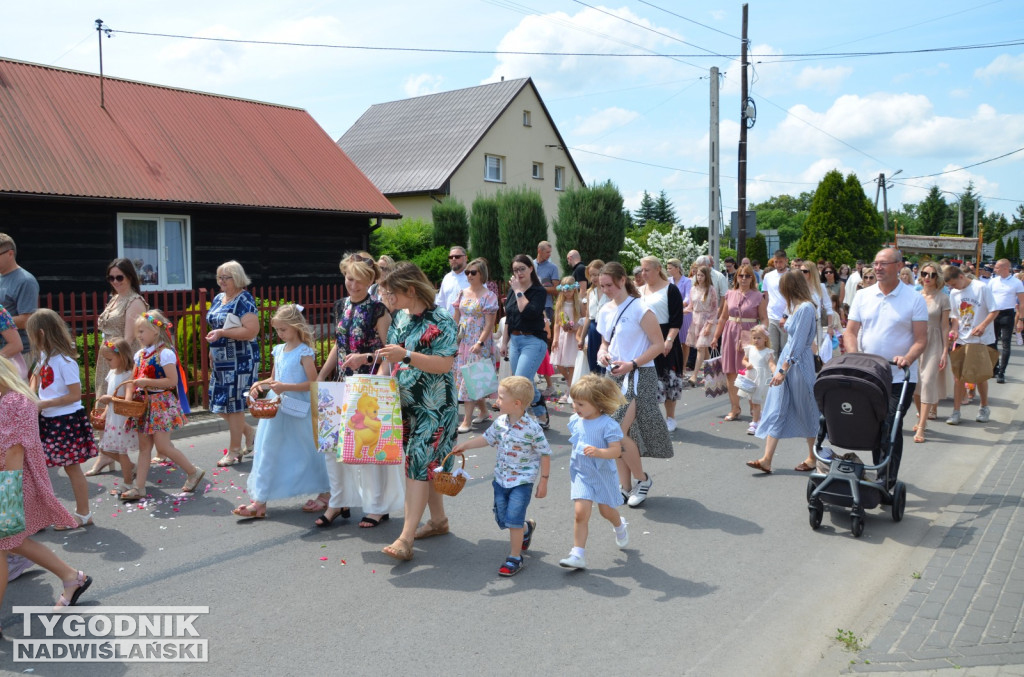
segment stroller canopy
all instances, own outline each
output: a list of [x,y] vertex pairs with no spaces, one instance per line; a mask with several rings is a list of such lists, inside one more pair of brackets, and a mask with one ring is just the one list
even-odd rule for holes
[[861,353],[852,353],[839,356],[828,362],[821,370],[814,385],[815,398],[819,408],[825,418],[830,442],[849,449],[867,450],[877,447],[889,409],[892,387],[891,369],[887,360],[880,356]]

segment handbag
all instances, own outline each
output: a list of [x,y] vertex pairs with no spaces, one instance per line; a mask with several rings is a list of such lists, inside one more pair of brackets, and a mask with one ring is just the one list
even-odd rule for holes
[[403,442],[403,425],[397,380],[393,376],[356,374],[347,378],[344,404],[341,413],[343,425],[337,456],[339,461],[350,464],[396,465],[402,462]]
[[23,470],[6,470],[0,471],[0,538],[6,538],[24,532],[26,528],[23,492]]
[[715,398],[728,392],[728,385],[727,378],[722,368],[722,359],[720,354],[703,362],[703,366],[705,386],[705,397],[710,398]]
[[310,414],[311,406],[309,402],[299,398],[295,397],[282,396],[278,409],[279,412],[297,418],[304,418]]
[[341,438],[341,432],[344,426],[342,415],[345,400],[346,382],[319,382],[313,381],[311,385],[311,419],[314,439],[319,452],[337,457]]
[[460,369],[467,396],[471,400],[478,400],[498,391],[498,380],[497,373],[490,359],[486,358],[461,366]]

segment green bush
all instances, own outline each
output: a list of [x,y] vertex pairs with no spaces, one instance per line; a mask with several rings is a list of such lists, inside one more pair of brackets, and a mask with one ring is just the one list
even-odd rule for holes
[[506,262],[501,259],[500,252],[498,220],[498,204],[495,197],[479,196],[473,201],[470,222],[470,259],[481,258],[487,260],[490,279],[498,280],[505,279],[509,272]]
[[449,247],[439,246],[425,251],[410,260],[421,269],[435,286],[438,286],[443,278],[450,270],[447,257],[448,257]]
[[766,240],[761,233],[757,233],[754,237],[747,241],[746,246],[746,255],[751,261],[758,260],[763,266],[767,261],[768,257]]
[[497,195],[498,209],[498,223],[500,244],[499,257],[503,264],[511,265],[512,258],[518,254],[533,255],[539,242],[547,239],[547,223],[543,208],[542,200],[538,192],[524,188],[513,188],[499,191]]
[[[93,332],[75,335],[75,346],[78,357],[83,398],[91,401],[96,387],[96,368],[95,370],[100,334]],[[87,393],[85,386],[87,373],[89,388]],[[88,344],[88,350],[85,349]]]
[[558,204],[558,214],[552,225],[560,253],[564,254],[573,249],[578,250],[584,263],[597,259],[608,261],[616,260],[623,247],[627,229],[631,223],[629,213],[623,210],[623,199],[617,187],[609,181],[592,186],[571,187],[560,196]]
[[433,221],[432,238],[433,246],[449,249],[453,246],[466,247],[469,239],[468,217],[465,206],[456,198],[448,196],[439,203],[432,204],[432,217]]
[[433,230],[431,224],[417,219],[402,219],[395,223],[390,223],[372,231],[370,238],[370,251],[376,257],[386,254],[398,261],[407,260],[411,261],[417,256],[432,248],[432,234]]

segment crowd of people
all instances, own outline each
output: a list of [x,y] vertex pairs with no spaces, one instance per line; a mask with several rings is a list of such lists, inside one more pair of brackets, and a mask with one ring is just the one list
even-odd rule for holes
[[[726,258],[721,271],[706,254],[691,262],[645,256],[631,275],[619,262],[584,261],[576,249],[566,253],[569,275],[561,276],[549,242],[538,243],[536,256],[514,255],[503,299],[488,262],[455,245],[439,291],[416,265],[358,251],[339,262],[347,294],[335,304],[332,349],[318,370],[311,328],[299,304],[280,305],[271,322],[277,336],[269,378],[260,381],[259,314],[242,264],[229,260],[216,269],[219,291],[207,312],[211,410],[228,422],[229,446],[217,466],[236,465],[253,453],[248,502],[233,510],[240,519],[266,519],[268,501],[311,495],[302,507],[321,529],[361,508],[360,528],[375,528],[399,511],[405,514],[401,534],[382,552],[400,561],[414,558],[414,542],[450,532],[443,496],[431,481],[467,449],[490,445],[498,450],[493,484],[495,521],[510,533],[510,548],[497,573],[517,575],[537,523],[525,517],[531,496],[545,497],[551,451],[544,434],[551,422],[547,402],[558,394],[538,387],[537,377],[559,372],[565,385],[560,401],[572,404],[570,471],[575,512],[573,546],[561,566],[582,570],[593,502],[612,525],[618,547],[628,544],[627,522],[617,508],[643,506],[654,484],[643,459],[672,457],[677,403],[685,387],[701,387],[707,362],[726,377],[727,423],[744,419],[742,399],[749,403],[748,433],[764,440],[763,456],[746,465],[770,474],[780,439],[805,438],[809,454],[795,469],[810,472],[819,419],[812,388],[820,363],[841,352],[872,352],[892,361],[894,384],[907,372],[918,413],[914,441],[921,443],[942,399],[951,393],[954,406],[945,423],[959,425],[963,405],[979,397],[978,423],[990,420],[988,379],[1004,382],[1012,337],[1023,330],[1024,284],[1004,258],[989,271],[942,261],[911,264],[896,249],[881,249],[869,265],[791,260],[781,249],[766,263]],[[25,529],[0,539],[5,582],[35,561],[61,578],[65,589],[58,606],[74,604],[92,580],[30,539],[42,527],[79,528],[92,524],[86,479],[117,463],[124,478],[121,501],[143,500],[151,462],[167,459],[185,472],[185,493],[196,491],[205,473],[171,442],[171,433],[185,424],[188,406],[172,323],[143,299],[137,267],[128,259],[115,259],[105,271],[112,292],[96,328],[103,335],[96,366],[96,410],[84,410],[74,337],[55,311],[37,308],[38,283],[16,263],[16,243],[0,233],[0,462],[3,470],[23,473]],[[404,465],[339,463],[333,455],[319,453],[311,422],[311,384],[375,374],[391,377],[400,399]],[[469,368],[484,363],[495,377],[506,359],[508,375],[490,393],[470,392]],[[64,467],[76,502],[73,514],[54,498],[47,467]],[[245,415],[255,399],[277,396],[282,414],[250,426]],[[128,416],[114,404],[144,404],[141,414]],[[892,476],[898,471],[903,436],[897,436]],[[484,433],[456,444],[457,436],[476,430]],[[79,465],[96,458],[87,473]]]

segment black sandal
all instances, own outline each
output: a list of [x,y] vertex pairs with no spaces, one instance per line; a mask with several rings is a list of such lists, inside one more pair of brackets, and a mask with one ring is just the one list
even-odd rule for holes
[[389,514],[385,513],[379,519],[375,519],[367,516],[362,517],[358,525],[361,528],[373,528],[378,526],[382,522],[389,520]]
[[538,416],[538,421],[543,429],[545,430],[549,429],[550,425],[550,415],[544,399],[542,398],[537,406],[543,407],[543,420],[542,422]]
[[321,528],[325,528],[331,526],[336,519],[341,518],[348,519],[351,514],[350,508],[342,508],[339,512],[329,519],[326,512],[318,518],[314,523],[314,525]]

